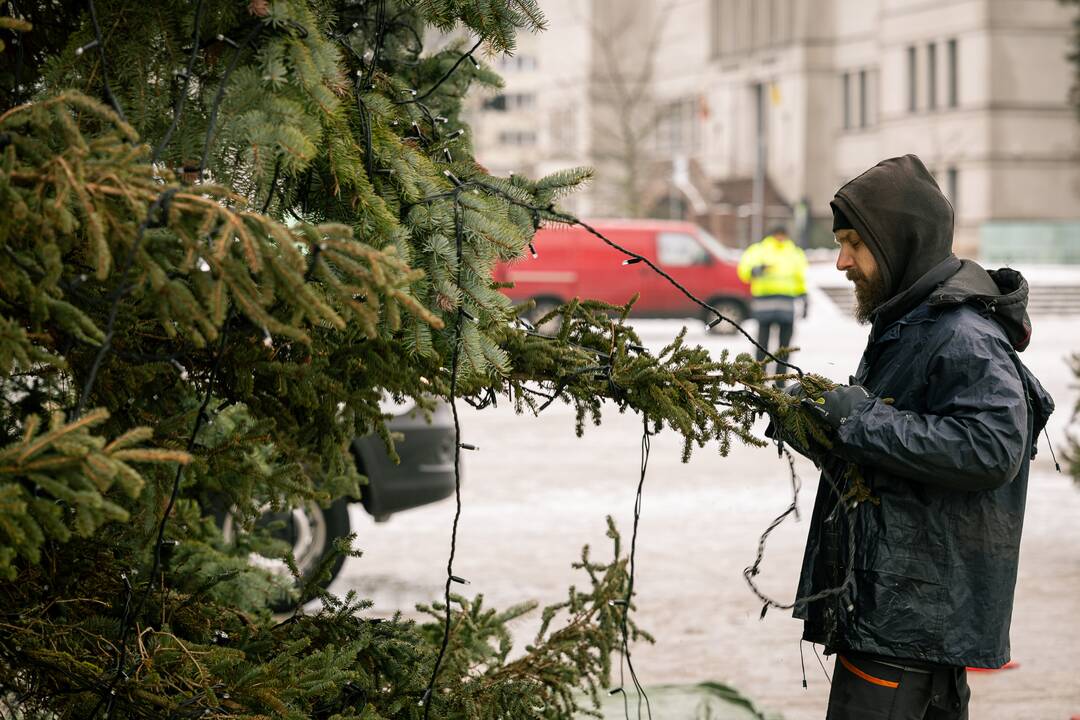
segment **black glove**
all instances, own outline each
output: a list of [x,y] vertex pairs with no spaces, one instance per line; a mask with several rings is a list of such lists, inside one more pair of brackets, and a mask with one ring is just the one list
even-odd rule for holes
[[764,264],[760,264],[752,268],[751,273],[752,277],[759,277],[767,271],[769,266]]
[[824,393],[820,399],[807,398],[802,401],[804,405],[818,414],[833,430],[837,429],[861,409],[873,401],[873,396],[863,387],[858,384],[838,387]]
[[802,319],[807,319],[809,312],[809,300],[807,295],[802,295]]
[[796,399],[801,399],[805,397],[805,393],[800,382],[794,382],[781,388],[788,395]]

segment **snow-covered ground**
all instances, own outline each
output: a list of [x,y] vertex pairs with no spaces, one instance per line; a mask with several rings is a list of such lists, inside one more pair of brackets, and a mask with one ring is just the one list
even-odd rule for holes
[[[656,636],[656,645],[634,648],[635,665],[645,685],[717,680],[733,684],[767,710],[793,720],[822,718],[829,685],[810,646],[804,648],[809,689],[802,689],[798,623],[775,609],[759,622],[761,606],[745,585],[741,571],[752,562],[759,533],[789,504],[791,491],[786,465],[773,450],[736,447],[726,459],[714,447],[696,451],[689,464],[679,463],[681,442],[669,432],[654,438],[644,497],[637,556],[638,622]],[[468,591],[484,594],[487,603],[503,607],[532,598],[544,604],[560,601],[568,585],[582,580],[570,567],[584,544],[591,544],[595,557],[608,553],[604,516],[610,513],[629,538],[639,459],[640,423],[636,417],[609,412],[601,427],[588,427],[583,439],[575,438],[571,410],[553,406],[540,418],[517,416],[506,407],[477,412],[463,405],[463,441],[479,445],[479,452],[465,454],[462,516],[455,573],[471,581]],[[1016,670],[974,675],[972,717],[981,720],[1063,720],[1080,713],[1080,491],[1054,470],[1044,442],[1033,468],[1012,634]],[[377,612],[405,611],[441,596],[454,504],[448,501],[397,516],[378,526],[360,511],[354,513],[365,557],[348,561],[334,590],[354,588],[375,601]],[[797,327],[798,364],[843,381],[853,371],[867,333],[815,290],[812,316]],[[1059,449],[1077,394],[1065,358],[1080,349],[1079,318],[1034,318],[1034,341],[1022,358],[1053,394],[1059,407],[1048,428]],[[790,519],[771,536],[760,584],[777,597],[788,598],[793,591],[808,525]],[[648,346],[659,349],[684,323],[671,321],[642,321],[637,326]],[[747,349],[745,339],[711,337],[692,323],[691,338],[715,351]],[[817,486],[813,466],[801,460],[797,468],[804,483],[799,505],[806,518]],[[522,621],[515,629],[521,643],[531,641],[536,621]]]

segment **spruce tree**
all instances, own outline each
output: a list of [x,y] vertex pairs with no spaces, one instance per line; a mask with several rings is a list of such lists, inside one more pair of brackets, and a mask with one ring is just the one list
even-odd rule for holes
[[[0,110],[0,611],[0,709],[21,718],[419,718],[569,718],[582,695],[610,686],[610,661],[623,636],[646,638],[626,617],[630,592],[627,559],[613,526],[611,560],[581,556],[584,583],[543,613],[543,630],[521,656],[512,658],[506,623],[534,607],[491,610],[481,599],[453,595],[451,632],[432,696],[425,692],[443,639],[445,606],[431,606],[431,623],[372,618],[363,599],[329,597],[314,578],[298,589],[246,562],[250,552],[282,553],[253,522],[262,510],[361,494],[363,481],[348,449],[352,437],[376,432],[394,447],[378,402],[385,394],[430,408],[437,398],[461,398],[480,405],[501,394],[527,413],[558,399],[575,404],[579,433],[608,406],[642,413],[654,432],[669,428],[685,437],[686,451],[715,441],[725,454],[733,440],[762,444],[750,431],[756,416],[769,411],[792,442],[825,448],[829,440],[790,397],[776,390],[750,356],[712,358],[679,336],[657,356],[647,353],[625,319],[630,309],[583,300],[561,307],[561,330],[552,338],[533,331],[490,278],[495,263],[520,257],[541,223],[571,222],[556,202],[590,176],[584,168],[537,179],[492,177],[475,163],[460,110],[469,87],[500,84],[486,61],[513,50],[516,33],[541,31],[545,19],[534,0],[100,0],[84,3],[6,2]],[[243,528],[237,543],[226,544],[211,514],[224,501]],[[429,51],[423,44],[438,31],[471,37]],[[298,609],[283,619],[267,609],[284,592]],[[813,393],[829,384],[808,374],[802,384]],[[317,596],[324,609],[305,614],[300,605]]]

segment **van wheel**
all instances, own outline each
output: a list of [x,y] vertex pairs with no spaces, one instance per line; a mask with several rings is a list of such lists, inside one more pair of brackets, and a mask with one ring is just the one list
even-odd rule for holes
[[529,312],[528,317],[529,321],[536,325],[538,330],[549,335],[556,335],[561,331],[563,320],[562,316],[555,316],[548,320],[541,327],[537,321],[564,304],[553,298],[535,298],[535,307]]
[[[326,509],[315,503],[299,506],[280,512],[267,511],[255,522],[258,527],[277,521],[282,525],[273,532],[273,537],[290,544],[302,579],[306,581],[316,570],[327,555],[332,551],[334,540],[350,533],[350,522],[348,510],[349,498],[339,498]],[[249,560],[252,565],[256,565],[291,581],[290,571],[282,560],[252,553]],[[225,512],[219,521],[224,540],[228,543],[233,542],[236,531],[232,512]],[[337,577],[344,563],[344,555],[338,555],[329,569],[331,574],[322,586],[326,587]],[[284,612],[292,609],[290,604],[282,599],[276,599],[269,605],[274,612]]]
[[[709,304],[725,317],[741,325],[748,317],[748,311],[746,305],[737,300],[726,298],[712,299]],[[738,329],[731,323],[722,321],[709,329],[710,334],[723,335],[731,335],[736,333]],[[709,311],[704,311],[705,322],[709,323],[716,317]]]

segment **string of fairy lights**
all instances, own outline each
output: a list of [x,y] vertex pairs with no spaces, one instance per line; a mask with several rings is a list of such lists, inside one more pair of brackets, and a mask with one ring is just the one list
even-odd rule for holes
[[[476,446],[462,442],[460,419],[456,401],[462,324],[466,319],[465,307],[459,301],[454,321],[452,343],[451,374],[449,400],[454,426],[455,447],[454,454],[454,490],[455,504],[444,592],[444,632],[439,651],[427,686],[421,700],[425,720],[429,717],[433,695],[441,665],[449,645],[451,622],[451,588],[453,583],[466,584],[466,580],[454,574],[454,562],[456,554],[458,530],[462,511],[460,487],[460,475],[461,453],[462,449],[477,450]],[[462,257],[464,238],[463,215],[458,190],[454,196],[454,211],[455,245],[457,261],[457,282],[460,287],[464,264]]]
[[[487,193],[531,212],[537,228],[544,219],[579,226],[625,257],[624,265],[643,263],[713,317],[708,327],[727,322],[769,359],[803,377],[802,369],[763,348],[740,324],[690,292],[653,261],[622,246],[578,218],[550,206],[534,206],[483,180],[461,180],[448,168],[443,172],[451,186],[450,191],[426,198],[419,202],[449,201],[453,205],[458,283],[460,287],[465,230],[461,196],[467,189]],[[453,571],[462,506],[460,487],[461,450],[476,450],[477,446],[463,442],[457,400],[462,324],[476,320],[459,301],[451,328],[451,352],[449,402],[455,426],[454,483],[455,506],[445,580],[443,639],[426,689],[419,700],[425,720],[429,717],[441,666],[451,638],[451,585],[467,583]],[[167,505],[157,527],[150,571],[137,598],[131,572],[120,577],[126,594],[118,632],[118,651],[112,679],[99,687],[100,699],[88,718],[94,720],[103,709],[105,719],[112,716],[120,684],[128,677],[128,637],[153,589],[170,545],[165,532],[180,491],[183,465],[176,470]],[[355,19],[344,13],[345,31],[331,35],[356,62],[353,87],[368,177],[394,170],[377,168],[372,148],[372,117],[362,95],[373,88],[385,37],[396,26],[416,32],[408,23],[397,23],[398,15],[388,20],[386,0],[375,1],[374,32],[363,34],[375,42],[367,55],[357,51],[350,39],[354,32],[372,19],[364,14]],[[130,249],[118,268],[120,280],[111,294],[104,340],[94,358],[71,416],[80,417],[91,397],[101,368],[110,355],[123,356],[112,345],[116,319],[124,299],[135,287],[127,280],[146,230],[167,226],[170,203],[177,188],[166,188],[150,205]],[[636,489],[627,587],[624,597],[611,603],[620,609],[621,654],[620,685],[610,692],[623,695],[626,717],[631,716],[622,668],[625,663],[638,696],[638,717],[643,700],[649,718],[652,707],[633,666],[630,644],[629,617],[634,592],[637,541],[652,434],[647,417],[643,416],[640,475]],[[212,103],[198,167],[182,169],[203,180],[228,80],[262,32],[294,32],[306,37],[307,30],[294,22],[276,26],[258,19],[237,41],[220,34],[216,38],[233,50]],[[425,91],[409,90],[407,97],[393,104],[416,106],[431,127],[429,138],[416,121],[411,124],[419,142],[440,146],[436,152],[447,164],[454,161],[449,145],[465,133],[461,128],[441,137],[439,127],[448,121],[423,103],[469,62],[477,71],[481,68],[474,55],[483,43],[482,37]],[[832,595],[854,592],[850,572],[841,585],[785,605],[759,591],[752,578],[758,573],[768,535],[789,515],[796,514],[799,485],[793,461],[781,438],[777,443],[790,462],[793,504],[763,532],[754,564],[745,571],[746,580],[763,604],[762,617],[769,607],[790,608]],[[203,0],[196,0],[191,51],[185,69],[176,72],[181,81],[170,125],[154,150],[150,162],[157,163],[180,123],[200,49]],[[204,379],[202,397],[187,444],[188,452],[193,451],[200,431],[210,420],[208,412],[229,335],[230,310],[223,325],[210,371]],[[125,116],[110,83],[106,47],[93,0],[87,0],[95,38],[75,52],[79,57],[94,49],[99,64],[102,94],[120,118]],[[606,363],[582,368],[580,372],[606,372],[614,392],[618,390],[611,378],[611,360],[603,352],[539,332],[524,319],[517,320],[527,335],[565,344],[590,352]],[[546,399],[541,412],[562,396],[565,385],[558,384],[550,394],[524,388]],[[281,166],[278,160],[262,212],[270,210]],[[495,390],[488,389],[485,399],[462,398],[479,409],[495,404]],[[195,707],[185,716],[183,709],[195,700],[190,697],[174,711],[173,717],[195,717],[203,712]],[[305,279],[310,280],[319,258],[320,246],[313,246]],[[169,361],[179,370],[182,380],[193,380],[175,357],[152,359]],[[849,518],[849,552],[854,553],[854,524]],[[352,7],[363,13],[371,0]],[[644,346],[632,345],[634,352],[646,353]],[[538,251],[530,241],[529,250],[535,258]],[[418,35],[416,55],[423,49]],[[840,497],[841,490],[834,484],[832,490]]]

